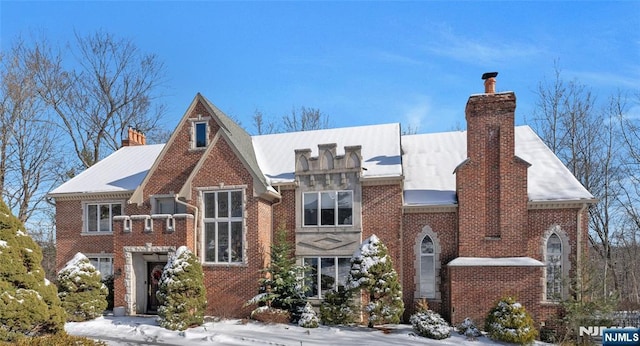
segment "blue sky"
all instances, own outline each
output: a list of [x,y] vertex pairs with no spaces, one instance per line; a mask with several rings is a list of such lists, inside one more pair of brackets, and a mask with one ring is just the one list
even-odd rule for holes
[[318,108],[329,116],[332,127],[398,122],[420,128],[419,132],[447,131],[464,126],[464,108],[469,95],[483,91],[481,76],[483,72],[498,71],[497,91],[515,91],[518,100],[516,122],[521,125],[530,117],[536,102],[535,89],[540,81],[553,77],[554,61],[558,61],[565,80],[575,79],[589,86],[601,102],[617,90],[640,92],[640,2],[550,2],[395,2],[265,2],[71,1],[1,1],[0,6],[0,45],[5,51],[16,36],[42,31],[53,42],[63,43],[74,39],[74,31],[89,33],[102,30],[131,39],[144,51],[157,54],[166,65],[167,77],[162,93],[164,102],[168,107],[166,126],[173,129],[198,91],[228,114],[238,119],[252,133],[251,118],[256,108],[275,120],[301,106]]

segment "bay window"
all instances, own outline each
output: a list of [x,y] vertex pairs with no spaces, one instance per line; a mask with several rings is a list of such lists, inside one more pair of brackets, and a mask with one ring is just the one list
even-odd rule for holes
[[353,207],[353,191],[320,191],[318,192],[308,192],[303,194],[303,203],[304,207],[303,220],[303,226],[331,226],[352,225]]
[[339,286],[344,286],[350,270],[350,257],[305,257],[304,264],[307,269],[305,277],[305,284],[310,288],[307,292],[308,297],[321,299],[329,290],[337,290]]

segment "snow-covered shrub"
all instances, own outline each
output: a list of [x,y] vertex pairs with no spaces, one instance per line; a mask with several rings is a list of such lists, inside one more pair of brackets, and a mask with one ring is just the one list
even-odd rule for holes
[[467,317],[457,327],[457,331],[460,335],[464,335],[467,339],[472,340],[476,339],[478,337],[482,336],[482,335],[481,331],[477,328],[475,324],[471,319]]
[[57,275],[58,289],[58,295],[67,314],[67,320],[76,322],[85,321],[101,316],[107,305],[108,288],[101,282],[101,275],[86,256],[78,252],[65,266]]
[[451,328],[447,322],[437,313],[431,310],[417,312],[410,317],[410,322],[414,331],[419,335],[425,337],[438,340],[450,337],[451,333]]
[[55,333],[63,330],[66,315],[57,294],[57,287],[45,279],[45,273],[41,264],[42,260],[41,248],[26,233],[22,224],[10,211],[4,202],[0,201],[0,341],[14,341],[26,336],[35,336]]
[[300,318],[298,321],[298,325],[305,328],[317,328],[319,324],[319,321],[316,313],[313,308],[308,301],[302,311]]
[[206,291],[203,280],[204,275],[201,264],[193,253],[185,246],[180,246],[169,259],[160,278],[159,289],[156,295],[160,305],[158,309],[158,319],[160,326],[173,330],[184,330],[189,327],[202,325],[204,321],[204,314],[206,306]]
[[343,286],[338,286],[337,291],[331,290],[324,295],[324,299],[320,306],[320,319],[324,325],[341,325],[350,324],[355,322],[358,309],[355,304],[353,297],[353,292],[344,288]]
[[307,288],[298,276],[304,270],[302,266],[297,265],[292,246],[286,237],[286,230],[282,226],[276,233],[275,240],[271,246],[270,253],[271,260],[269,266],[263,270],[265,275],[260,281],[259,293],[247,302],[245,305],[254,305],[252,304],[265,305],[277,309],[285,310],[289,312],[292,322],[296,323],[299,319],[302,311],[306,303],[306,298],[305,294]]
[[485,330],[492,339],[513,343],[522,344],[532,344],[538,333],[535,327],[533,320],[527,312],[523,305],[517,302],[511,297],[506,297],[499,301],[493,309],[489,313],[485,321]]
[[402,298],[402,292],[397,273],[394,268],[386,247],[375,234],[362,242],[360,247],[351,258],[351,266],[346,285],[347,289],[358,291],[363,290],[367,295],[368,303],[364,306],[364,310],[368,317],[368,326],[372,328],[375,324],[392,323],[399,323],[404,310],[404,304]]
[[252,311],[250,317],[255,320],[266,323],[280,323],[285,324],[290,322],[291,318],[289,311],[281,309],[274,308],[266,306],[262,306],[257,308]]
[[57,333],[57,334],[41,336],[39,337],[23,338],[12,344],[15,346],[60,346],[64,345],[83,346],[107,346],[105,342],[93,340],[86,337],[75,336],[64,333]]

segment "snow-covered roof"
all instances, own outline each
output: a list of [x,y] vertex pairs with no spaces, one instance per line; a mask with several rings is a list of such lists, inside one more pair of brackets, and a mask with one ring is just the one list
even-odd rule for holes
[[545,266],[545,264],[535,259],[528,257],[515,257],[493,258],[467,257],[459,257],[446,264],[449,266],[465,267],[470,266],[476,267],[499,266],[527,266],[540,267]]
[[49,195],[56,197],[67,194],[88,193],[119,192],[133,191],[143,180],[164,146],[164,144],[157,144],[153,145],[129,146],[121,148],[65,183],[51,191]]
[[318,156],[318,145],[334,143],[337,145],[337,155],[344,155],[344,146],[361,146],[362,166],[367,169],[362,172],[362,178],[400,177],[402,173],[400,138],[400,124],[389,124],[341,128],[254,136],[253,141],[258,163],[262,171],[272,184],[294,182],[295,160],[294,149],[311,149],[311,156]]
[[[404,201],[406,205],[448,205],[457,203],[456,192],[456,180],[454,172],[455,168],[467,158],[466,149],[467,131],[456,131],[443,133],[408,135],[402,136],[403,164],[405,178],[404,185]],[[528,196],[530,201],[557,201],[592,200],[593,197],[570,172],[529,126],[517,126],[515,130],[515,154],[532,165],[528,169]]]

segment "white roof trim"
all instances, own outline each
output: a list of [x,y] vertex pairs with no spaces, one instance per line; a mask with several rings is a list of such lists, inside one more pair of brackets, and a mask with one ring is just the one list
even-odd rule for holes
[[492,267],[496,266],[515,267],[544,267],[545,264],[535,259],[528,257],[515,257],[493,258],[471,257],[459,257],[448,263],[448,267]]

